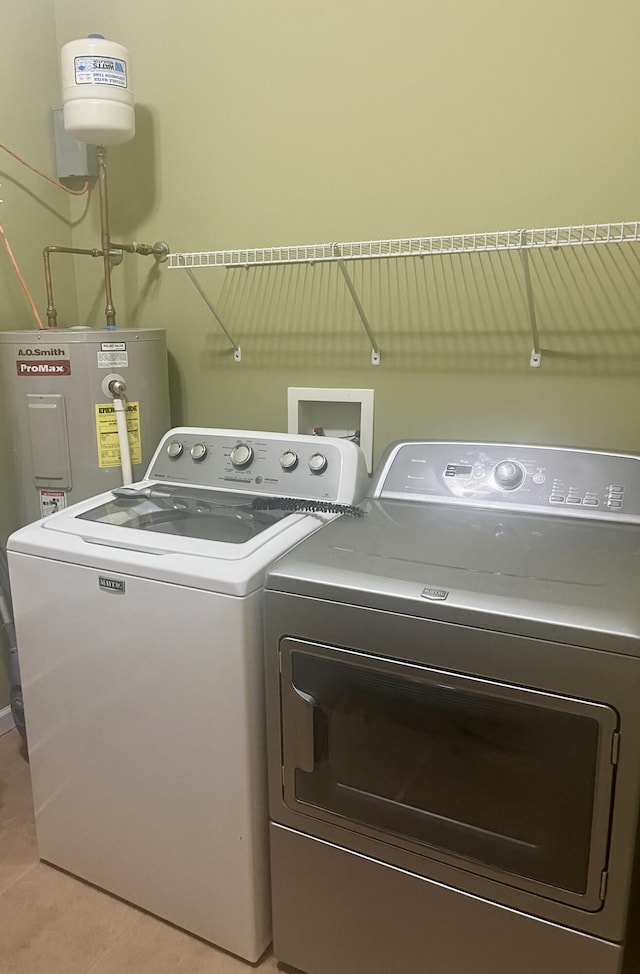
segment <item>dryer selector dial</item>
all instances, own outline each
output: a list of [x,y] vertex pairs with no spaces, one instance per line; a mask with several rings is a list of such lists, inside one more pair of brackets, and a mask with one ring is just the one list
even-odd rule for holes
[[182,454],[184,449],[183,444],[176,440],[171,440],[167,446],[166,451],[168,455],[171,459],[175,459],[179,458]]
[[314,473],[323,473],[326,469],[328,465],[327,457],[321,453],[315,453],[309,458],[308,463],[309,469]]
[[190,452],[192,458],[194,462],[201,462],[207,455],[208,451],[206,445],[202,443],[197,443],[192,446]]
[[242,469],[248,466],[254,458],[254,452],[252,447],[249,444],[239,443],[231,450],[230,457],[232,465],[237,469]]
[[515,461],[505,460],[497,464],[494,470],[494,479],[497,486],[504,490],[513,490],[517,488],[524,482],[526,474],[525,470],[521,464]]

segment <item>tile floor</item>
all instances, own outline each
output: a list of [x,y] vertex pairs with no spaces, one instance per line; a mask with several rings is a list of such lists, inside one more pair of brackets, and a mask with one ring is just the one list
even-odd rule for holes
[[248,964],[197,939],[39,861],[37,853],[29,770],[24,748],[17,730],[0,736],[0,974],[182,974],[266,974],[280,970],[270,949],[257,965]]

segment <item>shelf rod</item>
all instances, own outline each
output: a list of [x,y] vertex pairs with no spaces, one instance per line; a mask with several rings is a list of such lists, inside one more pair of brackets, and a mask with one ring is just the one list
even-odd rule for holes
[[364,310],[343,259],[337,256],[336,261],[338,267],[343,276],[348,289],[367,334],[372,349],[371,358],[371,365],[380,365],[381,355],[380,350]]
[[522,260],[526,294],[533,344],[533,348],[530,357],[530,367],[540,367],[541,363],[541,352],[539,336],[533,292],[529,262],[529,253],[527,249],[521,249],[520,254]]
[[233,347],[234,351],[234,362],[239,363],[242,361],[242,355],[241,348],[234,340],[227,329],[215,308],[190,268],[185,268],[188,276],[221,328],[227,338]]

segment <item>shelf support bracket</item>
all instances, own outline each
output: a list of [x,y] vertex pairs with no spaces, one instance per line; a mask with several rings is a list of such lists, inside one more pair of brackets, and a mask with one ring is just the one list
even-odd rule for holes
[[234,351],[233,356],[234,362],[239,363],[242,361],[242,355],[241,348],[233,339],[215,308],[190,268],[185,268],[187,274],[196,289],[213,315],[228,340],[233,347]]
[[529,262],[529,254],[527,248],[520,248],[520,252],[523,268],[525,287],[533,345],[529,363],[531,368],[536,368],[540,367],[542,354],[540,344],[535,307]]
[[344,260],[340,257],[339,247],[335,247],[337,265],[344,279],[350,294],[366,332],[372,349],[371,356],[371,364],[375,366],[380,365],[381,357],[381,352],[363,307],[360,301],[354,285],[346,267]]

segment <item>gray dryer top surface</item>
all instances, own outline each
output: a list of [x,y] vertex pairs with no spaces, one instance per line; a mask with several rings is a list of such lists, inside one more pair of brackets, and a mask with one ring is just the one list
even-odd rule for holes
[[[437,457],[427,483],[432,494],[441,472],[439,496],[399,498],[396,488],[390,497],[380,480],[363,506],[364,517],[340,517],[284,555],[268,571],[266,589],[469,626],[640,656],[640,525],[625,511],[618,521],[616,507],[601,516],[580,516],[569,508],[551,511],[547,502],[534,506],[539,488],[532,480],[533,473],[547,469],[546,497],[554,487],[548,484],[555,472],[550,467],[572,452],[588,471],[598,472],[598,486],[622,480],[619,458],[612,458],[617,474],[612,481],[605,471],[607,455],[578,451],[555,451],[539,462],[521,461],[526,475],[524,491],[498,494],[492,475],[506,449],[501,446],[484,466],[484,497],[465,497],[465,490],[477,490],[469,475],[451,478],[444,458],[457,455],[447,444],[425,453]],[[624,482],[628,498],[635,490],[637,458],[624,458]],[[385,484],[402,482],[392,463],[382,462]],[[514,503],[517,493],[527,502],[521,509]],[[505,455],[519,457],[514,448]],[[458,495],[448,494],[454,485]]]

